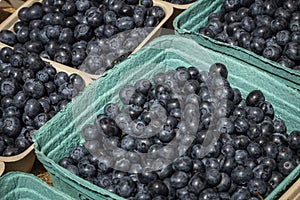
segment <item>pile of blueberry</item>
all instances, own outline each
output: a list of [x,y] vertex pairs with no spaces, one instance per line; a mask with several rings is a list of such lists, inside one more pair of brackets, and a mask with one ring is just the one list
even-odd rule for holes
[[[121,108],[111,102],[104,107],[104,113],[98,115],[93,124],[84,125],[81,134],[85,140],[84,144],[71,148],[68,155],[60,159],[59,165],[98,186],[125,198],[146,200],[157,199],[187,199],[240,200],[244,199],[259,200],[270,194],[287,175],[299,164],[300,142],[300,131],[293,131],[288,135],[284,120],[274,118],[274,110],[271,103],[265,100],[263,93],[259,90],[251,91],[244,100],[239,90],[231,87],[227,79],[228,71],[222,63],[215,63],[210,68],[208,72],[204,71],[199,72],[196,67],[182,67],[155,75],[152,82],[145,79],[140,80],[133,86],[126,86],[120,90],[119,97],[124,106]],[[155,166],[165,166],[154,171]],[[165,148],[173,142],[172,148]],[[169,158],[169,162],[164,162]]]
[[0,156],[12,156],[20,153],[27,149],[32,143],[32,137],[34,133],[59,111],[66,106],[73,96],[77,95],[85,86],[84,80],[78,74],[72,74],[69,76],[64,72],[57,72],[55,68],[50,64],[42,60],[38,54],[30,53],[24,48],[17,48],[13,50],[7,47],[5,47],[0,50],[0,137]]
[[88,52],[86,57],[82,64],[77,68],[80,70],[92,74],[101,75],[107,70],[112,68],[113,66],[127,58],[136,48],[147,36],[154,28],[135,28],[130,30],[121,32],[109,38],[104,38],[99,40],[98,45],[94,47]]
[[207,25],[199,30],[200,33],[219,41],[242,47],[255,53],[278,63],[284,66],[295,70],[300,71],[300,1],[290,0],[283,1],[279,0],[225,0],[220,10],[218,13],[214,13],[209,16]]
[[[78,68],[92,49],[99,45],[99,40],[103,38],[108,38],[118,33],[135,28],[156,27],[165,16],[165,12],[160,6],[153,6],[152,0],[105,0],[101,1],[97,0],[44,0],[41,3],[36,1],[32,6],[23,8],[18,12],[19,22],[15,23],[13,28],[14,32],[7,30],[0,31],[0,41],[8,45],[16,47],[21,46],[25,46],[28,51],[37,53],[41,56],[72,67]],[[129,52],[126,46],[121,46],[119,51]],[[109,59],[102,61],[107,63]]]

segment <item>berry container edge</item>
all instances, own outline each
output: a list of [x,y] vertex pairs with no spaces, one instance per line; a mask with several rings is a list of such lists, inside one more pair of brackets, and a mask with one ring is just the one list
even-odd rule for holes
[[22,199],[43,200],[53,199],[68,200],[73,199],[69,196],[48,185],[33,175],[20,172],[10,172],[1,177],[0,178],[0,182],[1,188],[0,195],[2,199]]
[[[5,157],[7,156],[0,156],[0,176],[4,173],[6,172],[15,171],[30,172],[34,163],[35,159],[34,147],[33,143],[30,147],[23,152],[17,155],[13,156]],[[81,76],[84,80],[86,85],[87,85],[93,81],[90,76],[85,73],[78,70],[66,67],[65,66],[55,62],[46,59],[42,59],[46,62],[50,62],[55,69],[59,72],[59,71],[63,71],[67,73],[69,75],[73,73],[75,73]],[[0,49],[4,47],[7,47],[7,45],[0,43]]]
[[[153,0],[153,5],[162,7],[165,12],[165,17],[161,21],[150,33],[135,49],[133,53],[137,51],[150,41],[152,39],[159,36],[160,34],[160,30],[162,27],[168,20],[172,15],[173,13],[173,6],[171,5],[167,2],[159,0]],[[13,31],[13,27],[15,23],[19,21],[18,17],[18,13],[21,8],[30,6],[34,3],[36,2],[40,2],[43,0],[28,0],[4,21],[0,24],[0,30],[8,29],[9,30]],[[90,76],[91,78],[96,79],[100,77],[100,75],[98,75],[86,73],[86,74]],[[59,65],[64,66],[66,68],[75,69],[70,66],[64,65],[59,63]]]
[[222,0],[211,1],[209,0],[199,0],[193,5],[188,9],[181,14],[174,20],[173,24],[176,34],[191,38],[197,42],[201,45],[211,49],[218,52],[231,56],[235,57],[251,64],[255,64],[257,67],[270,73],[270,75],[280,76],[287,85],[296,89],[300,90],[300,73],[295,70],[290,69],[281,65],[276,62],[270,60],[245,49],[237,46],[233,46],[229,44],[215,40],[209,37],[201,35],[198,31],[200,28],[205,26],[208,20],[209,15],[220,10],[223,2]]
[[[196,67],[200,70],[207,70],[210,65],[216,62],[221,62],[225,64],[229,72],[228,79],[233,87],[238,87],[244,97],[253,90],[258,89],[264,93],[267,100],[272,103],[275,109],[276,115],[285,121],[288,128],[288,133],[298,127],[300,120],[300,116],[296,115],[300,113],[300,107],[299,103],[300,93],[284,84],[281,77],[272,77],[266,72],[248,63],[226,55],[202,47],[192,40],[177,36],[163,36],[153,41],[139,51],[128,59],[121,63],[88,86],[84,92],[78,96],[68,105],[64,111],[59,113],[47,124],[37,131],[34,137],[35,150],[37,157],[43,164],[49,173],[55,187],[76,198],[101,199],[123,199],[71,173],[57,164],[62,157],[67,156],[70,148],[83,142],[79,132],[85,124],[92,123],[96,116],[102,112],[106,103],[113,102],[117,102],[118,89],[127,84],[132,84],[137,80],[144,78],[150,79],[154,74],[176,68],[178,66],[183,66],[188,67],[192,65]],[[276,199],[296,178],[300,172],[300,164],[283,181],[265,200]],[[208,56],[199,58],[199,48],[204,51]],[[142,74],[137,72],[143,68],[148,70]],[[74,115],[74,108],[78,109],[79,115]],[[150,69],[151,63],[158,66]],[[88,109],[85,109],[83,105],[88,105]],[[187,48],[190,50],[185,54]],[[176,48],[172,47],[174,44]]]

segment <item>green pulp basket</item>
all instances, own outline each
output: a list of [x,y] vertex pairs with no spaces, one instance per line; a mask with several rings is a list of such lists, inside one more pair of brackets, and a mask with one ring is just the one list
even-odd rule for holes
[[[147,78],[149,79],[159,72],[164,72],[179,66],[183,66],[188,67],[192,65],[196,67],[200,70],[207,70],[210,65],[216,62],[221,62],[227,65],[229,73],[228,78],[232,86],[240,89],[244,98],[252,90],[259,89],[264,92],[266,99],[272,103],[276,112],[276,116],[285,120],[289,132],[299,127],[300,117],[300,93],[296,90],[286,86],[283,82],[281,77],[272,77],[266,72],[249,63],[237,59],[202,47],[194,41],[190,39],[178,36],[165,36],[156,39],[128,59],[121,63],[88,86],[80,96],[75,97],[71,103],[36,132],[34,136],[35,146],[35,150],[37,157],[43,164],[50,174],[55,187],[78,199],[123,199],[118,196],[107,191],[71,173],[57,164],[61,158],[68,155],[70,148],[83,142],[79,134],[84,124],[92,123],[98,114],[103,113],[103,109],[106,104],[110,102],[119,103],[118,96],[119,91],[122,86],[133,83],[142,78]],[[274,199],[297,177],[300,172],[300,165],[268,196],[267,200]]]
[[224,1],[222,0],[199,0],[194,4],[174,19],[173,25],[176,33],[186,37],[191,38],[201,45],[226,55],[233,56],[246,62],[254,65],[270,73],[270,75],[279,76],[282,78],[282,81],[289,86],[300,90],[300,72],[290,69],[270,60],[263,57],[243,48],[218,41],[206,36],[204,36],[198,33],[199,29],[205,26],[208,20],[209,15],[219,11]]
[[73,198],[68,195],[63,193],[55,188],[48,185],[44,182],[33,175],[20,172],[10,172],[1,177],[0,178],[0,188],[1,186],[0,195],[1,199],[6,200],[47,200],[51,199],[60,200],[72,200]]

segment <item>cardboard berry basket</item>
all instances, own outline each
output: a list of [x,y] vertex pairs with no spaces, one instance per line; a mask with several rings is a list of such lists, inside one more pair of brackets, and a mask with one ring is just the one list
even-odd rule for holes
[[[104,106],[110,102],[119,103],[118,96],[119,89],[126,85],[134,84],[138,80],[145,78],[150,80],[157,72],[165,72],[171,69],[175,69],[179,66],[194,66],[201,70],[207,70],[210,65],[217,62],[223,63],[227,66],[228,72],[228,79],[232,87],[239,88],[244,98],[250,91],[258,89],[264,93],[267,101],[271,102],[275,110],[276,117],[279,117],[285,121],[289,134],[291,130],[299,129],[300,115],[299,117],[300,107],[299,100],[300,94],[295,90],[286,86],[282,81],[281,77],[272,77],[266,72],[249,63],[211,50],[200,46],[193,40],[177,36],[163,36],[156,39],[150,43],[128,59],[117,65],[113,70],[109,71],[102,77],[90,84],[82,94],[74,98],[74,101],[68,104],[65,111],[57,114],[50,122],[37,131],[34,137],[35,150],[37,157],[48,171],[55,187],[76,198],[99,199],[123,199],[73,174],[59,165],[58,163],[60,159],[68,155],[69,149],[84,142],[80,132],[85,124],[92,123],[98,114],[103,113]],[[300,173],[300,165],[292,171],[276,189],[268,196],[267,200],[276,199]],[[80,113],[79,115],[73,113]]]
[[[139,51],[138,50],[152,39],[160,35],[161,30],[162,26],[166,23],[173,13],[173,7],[167,3],[164,2],[159,0],[153,0],[153,5],[155,6],[159,6],[164,9],[165,15],[165,16],[161,21],[146,37],[135,49],[133,52]],[[18,17],[18,13],[21,8],[30,6],[34,3],[36,2],[40,2],[43,0],[28,0],[20,7],[10,16],[4,21],[0,24],[0,30],[8,29],[9,30],[13,31],[13,27],[15,23],[19,21]],[[99,77],[99,75],[91,74],[89,74],[91,78],[95,79]],[[65,66],[73,69],[72,66]]]
[[63,200],[72,200],[73,198],[50,186],[33,175],[20,172],[10,172],[1,177],[0,176],[0,181],[1,189],[0,191],[1,199],[21,199],[42,200],[56,199]]
[[[31,170],[35,160],[34,146],[33,143],[30,147],[23,152],[17,155],[13,156],[5,157],[7,156],[0,156],[0,177],[4,172],[15,171],[19,171],[28,172]],[[79,75],[84,79],[85,83],[86,86],[92,82],[93,80],[89,75],[85,73],[75,69],[70,68],[55,62],[47,60],[48,59],[42,59],[46,62],[50,62],[53,67],[57,70],[57,72],[63,71],[67,73],[69,75],[75,73]],[[8,46],[1,43],[0,44],[0,49]]]
[[288,189],[279,199],[280,200],[296,200],[300,199],[300,192],[299,194],[300,188],[300,179],[299,179],[289,188]]
[[201,35],[198,32],[200,28],[205,26],[208,20],[209,15],[213,13],[218,12],[221,8],[223,1],[221,0],[212,1],[208,0],[199,0],[175,19],[173,25],[175,30],[177,34],[191,38],[199,43],[199,44],[218,52],[231,56],[233,56],[246,62],[250,64],[254,63],[257,67],[270,73],[271,75],[280,76],[287,85],[296,89],[300,89],[300,73],[294,70],[288,68],[281,65],[276,62],[272,61],[243,48],[237,46],[233,46],[229,44],[215,40],[209,37]]

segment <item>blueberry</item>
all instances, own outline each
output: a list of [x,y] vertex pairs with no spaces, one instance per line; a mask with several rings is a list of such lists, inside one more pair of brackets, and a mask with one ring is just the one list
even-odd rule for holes
[[26,138],[22,136],[18,136],[15,141],[15,143],[16,147],[22,151],[26,150],[30,145],[31,144]]
[[5,110],[3,112],[3,117],[15,117],[19,118],[21,117],[21,113],[19,109],[18,108],[14,106],[12,106],[5,108]]
[[3,156],[7,156],[7,157],[15,155],[21,152],[19,150],[17,147],[11,146],[7,146],[5,150],[4,150],[2,154]]
[[241,188],[237,188],[237,190],[232,194],[231,199],[234,200],[238,200],[249,199],[251,198],[251,194],[247,188],[239,187]]
[[272,19],[273,18],[267,15],[259,15],[255,17],[255,22],[257,27],[266,26],[270,26]]
[[271,103],[267,101],[262,101],[258,104],[258,108],[259,106],[264,112],[266,116],[270,116],[273,120],[274,116],[274,109]]
[[42,59],[37,55],[39,54],[31,53],[25,58],[24,59],[24,63],[25,67],[30,69],[34,71],[35,72],[36,72],[42,69],[45,65],[45,64]]
[[206,26],[209,29],[216,35],[222,32],[223,30],[223,25],[221,21],[217,19],[212,19],[214,20],[210,20]]
[[73,17],[66,17],[64,20],[63,25],[65,28],[69,28],[73,29],[78,25],[78,21]]
[[219,75],[224,78],[227,78],[228,74],[228,71],[225,65],[221,63],[214,63],[214,64],[210,66],[209,73],[212,76],[219,76]]
[[287,20],[289,20],[291,16],[291,14],[288,10],[283,8],[284,7],[280,7],[277,9],[276,10],[274,14],[275,17],[277,18],[281,17]]
[[136,150],[142,153],[147,153],[149,149],[149,148],[152,144],[151,140],[149,139],[141,139],[139,138],[135,140],[136,146]]
[[71,16],[75,14],[77,10],[75,3],[72,1],[66,1],[63,6],[62,5],[61,12],[66,16]]
[[56,91],[56,87],[57,87],[54,83],[53,81],[50,81],[44,84],[45,88],[46,91],[48,95]]
[[300,132],[295,130],[296,131],[292,131],[289,135],[288,138],[289,146],[290,148],[295,149],[295,150],[300,148]]
[[17,39],[15,35],[9,30],[1,30],[0,33],[0,42],[1,42],[8,45],[12,46],[17,43]]
[[237,150],[235,154],[235,160],[238,164],[243,165],[245,165],[248,160],[248,154],[246,150]]
[[238,118],[234,121],[235,131],[237,131],[239,133],[246,133],[249,129],[249,124],[246,119],[242,118]]
[[139,173],[138,176],[139,183],[140,181],[141,183],[146,184],[151,182],[157,180],[158,177],[156,173],[154,172],[142,172],[144,173]]
[[252,51],[259,54],[262,53],[262,52],[265,48],[265,41],[264,39],[259,37],[254,37],[256,38],[252,38],[250,42],[250,46],[251,50]]
[[284,55],[280,57],[277,61],[279,64],[285,67],[292,68],[295,66],[295,62],[288,58],[288,57]]
[[275,189],[284,178],[282,174],[281,173],[277,171],[273,171],[271,176],[269,180],[268,179],[268,184],[270,185],[272,189]]
[[144,6],[136,6],[134,11],[133,18],[134,22],[137,28],[138,27],[142,27],[144,24],[144,22],[146,14],[146,10]]
[[264,122],[263,121],[260,125],[261,129],[262,133],[261,131],[262,136],[271,137],[274,132],[274,127],[272,123],[267,121]]
[[276,158],[278,152],[277,147],[277,145],[275,143],[271,142],[270,142],[265,145],[264,146],[264,154],[269,157],[272,158]]
[[265,164],[261,164],[257,166],[253,169],[253,172],[254,178],[261,179],[265,181],[268,181],[271,176],[272,172],[272,168]]
[[22,54],[16,53],[12,55],[11,54],[10,61],[12,67],[21,68],[23,65],[23,60],[24,58]]
[[87,23],[92,27],[98,27],[103,24],[103,18],[101,13],[97,11],[92,11],[94,12],[89,12],[85,15],[87,15]]
[[278,168],[279,172],[286,176],[292,172],[296,167],[296,165],[295,161],[291,160],[289,160],[285,159],[278,163]]
[[18,31],[16,35],[17,36],[17,40],[21,43],[24,43],[28,41],[29,39],[29,29],[28,27],[24,27],[19,30]]
[[10,60],[10,58],[13,54],[13,50],[11,48],[7,47],[3,47],[2,49],[1,47],[0,54],[0,59],[4,62],[8,63]]
[[286,127],[285,122],[281,119],[275,119],[273,123],[274,123],[274,131],[278,133],[286,133]]
[[74,42],[74,38],[72,29],[70,28],[63,28],[60,32],[58,37],[58,41],[62,44],[62,43],[66,43],[70,44]]
[[91,2],[87,0],[76,0],[75,2],[77,10],[78,11],[83,12],[87,10],[91,6],[90,4]]
[[196,194],[197,195],[202,191],[204,190],[206,186],[206,182],[204,178],[201,173],[197,173],[193,175],[189,181],[188,186],[188,191]]
[[136,187],[134,182],[129,178],[127,177],[125,177],[119,180],[121,181],[117,184],[116,189],[117,194],[121,196],[126,198],[131,196],[135,192],[136,188],[134,187]]
[[7,117],[3,119],[3,133],[10,137],[15,137],[20,134],[22,126],[20,120],[18,118],[14,117]]
[[182,171],[178,171],[174,173],[170,178],[170,182],[171,186],[177,189],[184,187],[188,184],[189,178],[187,174],[188,173],[186,173]]
[[292,32],[291,37],[291,42],[294,42],[299,43],[300,41],[300,32]]
[[107,135],[108,136],[119,136],[121,134],[121,130],[119,128],[116,124],[116,123],[112,118],[108,117],[105,117],[99,120],[100,129],[101,128],[103,132],[103,133]]
[[49,116],[48,115],[44,113],[41,113],[36,116],[35,117],[33,121],[34,126],[38,129],[42,126],[49,120]]
[[96,172],[96,170],[95,166],[89,163],[79,163],[78,167],[79,173],[80,176],[84,178],[88,177],[92,177],[95,176]]
[[256,158],[260,157],[262,154],[262,150],[259,144],[255,143],[250,143],[247,147],[247,151],[251,157]]
[[283,8],[291,12],[292,13],[296,11],[297,9],[297,2],[290,0],[286,0],[288,1],[283,2]]
[[249,15],[254,16],[254,17],[258,15],[262,15],[264,12],[264,3],[261,1],[254,1],[256,2],[252,3],[249,9]]
[[292,60],[293,61],[299,60],[300,58],[299,44],[298,44],[294,42],[292,42],[288,43],[285,47],[285,52],[286,56]]
[[210,200],[212,199],[217,200],[221,200],[219,194],[216,189],[211,188],[207,188],[201,192],[199,196],[199,199],[204,200]]
[[57,50],[54,56],[54,61],[64,64],[69,65],[67,64],[71,63],[72,57],[71,53],[68,51],[64,49],[61,49]]
[[45,91],[45,89],[43,85],[40,81],[36,81],[33,79],[27,79],[24,84],[23,88],[26,94],[29,96],[37,99],[42,97],[44,95]]
[[86,24],[80,24],[76,26],[74,32],[74,37],[79,40],[83,40],[87,41],[91,39],[93,35],[92,32],[92,30],[90,26]]
[[88,151],[82,146],[77,146],[73,148],[71,148],[69,153],[71,158],[75,161],[78,162],[82,159],[88,154]]
[[253,173],[251,169],[246,167],[240,166],[240,165],[238,166],[232,170],[231,175],[232,182],[233,181],[237,184],[241,185],[245,185],[252,179],[253,175]]
[[145,8],[149,8],[153,6],[153,1],[151,0],[142,0],[141,3],[141,5],[147,7]]
[[127,16],[132,17],[134,13],[134,8],[127,4],[124,4],[119,11],[119,15],[123,16]]
[[181,171],[188,172],[192,169],[193,163],[191,159],[192,158],[190,158],[186,156],[178,158],[173,162],[173,164],[172,165],[174,170],[177,171]]
[[119,32],[118,28],[113,25],[109,24],[108,24],[104,26],[104,35],[108,38],[114,35]]
[[152,196],[162,195],[164,196],[168,196],[169,190],[165,183],[159,180],[155,180],[151,182],[150,182],[147,187],[149,191]]
[[219,192],[225,192],[229,190],[231,183],[231,179],[229,175],[225,173],[221,173],[221,180],[220,182],[216,187]]
[[246,105],[249,106],[257,106],[259,103],[264,101],[265,99],[264,95],[263,94],[260,90],[255,90],[251,92],[247,95],[246,100]]
[[157,26],[159,22],[157,18],[153,16],[148,16],[145,18],[144,25],[146,27],[153,27]]
[[7,78],[7,79],[2,80],[0,85],[1,93],[2,96],[10,95],[14,95],[19,91],[19,87],[20,87],[18,83],[14,80],[16,79]]

